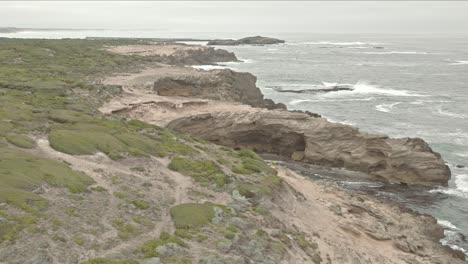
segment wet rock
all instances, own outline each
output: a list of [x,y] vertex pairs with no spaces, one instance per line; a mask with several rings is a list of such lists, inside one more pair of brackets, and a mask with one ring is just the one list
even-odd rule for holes
[[465,166],[461,165],[456,165],[457,168],[465,168]]

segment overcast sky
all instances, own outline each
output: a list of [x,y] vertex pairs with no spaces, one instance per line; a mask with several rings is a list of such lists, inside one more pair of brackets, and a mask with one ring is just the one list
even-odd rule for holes
[[298,32],[362,32],[425,33],[430,32],[445,33],[468,32],[468,2],[461,1],[451,2],[444,1],[412,2],[397,1],[393,2],[356,2],[352,1],[340,2],[320,2],[316,1],[306,2],[274,2],[260,1],[218,2],[212,1],[198,2],[194,1],[186,2],[143,2],[131,1],[127,2],[95,1],[72,2],[64,1],[45,2],[33,1],[28,2],[12,1],[1,1],[0,6],[0,27],[10,26],[19,27],[78,28],[137,29],[151,29],[158,30],[200,32]]

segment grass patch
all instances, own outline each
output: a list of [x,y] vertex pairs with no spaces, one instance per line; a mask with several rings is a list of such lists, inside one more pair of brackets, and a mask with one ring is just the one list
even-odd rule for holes
[[183,229],[176,229],[175,231],[175,235],[181,238],[188,239],[189,239],[189,240],[193,238],[193,235],[188,232],[187,230]]
[[8,142],[18,147],[27,149],[31,149],[35,147],[35,145],[36,145],[34,140],[27,136],[19,134],[7,134],[5,137]]
[[28,213],[24,213],[16,215],[10,215],[0,209],[0,216],[8,221],[0,222],[0,242],[7,240],[12,241],[19,237],[22,231],[29,228],[33,226],[37,223],[37,218],[35,215]]
[[31,192],[34,188],[44,183],[48,184],[55,187],[63,187],[68,189],[74,193],[82,192],[86,190],[88,186],[92,184],[93,180],[87,176],[72,170],[63,163],[56,161],[38,157],[21,151],[6,147],[0,148],[0,202],[6,202],[24,208],[30,206],[32,201],[45,201],[41,197]]
[[134,205],[135,205],[136,208],[143,210],[148,209],[150,206],[148,202],[143,200],[135,200],[130,203]]
[[112,159],[117,160],[129,156],[139,156],[148,157],[152,155],[163,157],[171,153],[183,155],[193,154],[197,151],[189,146],[174,139],[174,135],[167,131],[151,125],[144,125],[138,122],[126,121],[117,121],[96,119],[92,121],[54,126],[49,134],[49,139],[51,147],[62,152],[73,155],[91,155],[97,152],[102,152],[108,155]]
[[224,206],[211,203],[187,203],[181,204],[175,206],[170,209],[170,213],[177,229],[185,229],[196,228],[204,226],[210,223],[214,216],[214,212],[213,207],[216,206],[221,207],[224,211]]
[[163,232],[160,236],[159,239],[156,239],[150,240],[144,243],[140,248],[140,252],[143,253],[143,254],[145,258],[158,257],[158,255],[155,249],[160,246],[165,244],[172,243],[178,244],[179,246],[183,247],[187,247],[187,245],[179,238],[175,236],[172,236],[167,233]]
[[205,186],[212,184],[214,184],[218,187],[223,187],[226,183],[227,177],[224,173],[213,161],[207,160],[201,160],[201,159],[193,161],[185,158],[179,157],[174,157],[169,164],[168,168],[174,171],[180,172],[186,175],[193,177],[195,181],[196,181]]
[[137,231],[136,227],[134,225],[126,223],[126,222],[120,219],[118,219],[113,221],[112,225],[117,229],[118,233],[118,237],[121,239],[128,239],[130,236],[131,235]]

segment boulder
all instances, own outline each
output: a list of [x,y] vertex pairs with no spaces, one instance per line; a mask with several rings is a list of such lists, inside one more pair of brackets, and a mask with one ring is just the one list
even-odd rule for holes
[[242,38],[237,40],[231,39],[218,39],[212,40],[207,43],[207,45],[231,45],[229,46],[238,45],[269,45],[274,44],[285,43],[285,41],[283,40],[273,38],[258,36],[252,36],[254,37],[250,37]]
[[269,153],[289,157],[313,164],[344,168],[351,170],[364,172],[379,179],[383,179],[388,181],[416,185],[441,185],[446,186],[451,174],[449,169],[439,154],[433,151],[426,142],[418,138],[403,138],[395,139],[380,135],[374,135],[362,132],[355,128],[347,125],[332,123],[323,118],[312,117],[307,114],[276,110],[266,111],[222,112],[196,115],[173,120],[167,126],[174,130],[196,136],[215,143],[235,148],[246,148],[254,150],[260,153]]

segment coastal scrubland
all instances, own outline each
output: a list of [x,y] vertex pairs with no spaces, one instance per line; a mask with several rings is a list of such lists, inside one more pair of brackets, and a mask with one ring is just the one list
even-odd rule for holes
[[0,263],[70,263],[95,264],[220,263],[358,263],[425,263],[434,257],[441,263],[461,263],[452,256],[453,252],[430,239],[427,234],[442,235],[433,218],[373,200],[362,194],[348,194],[329,184],[321,185],[306,180],[273,162],[264,160],[252,150],[222,146],[118,113],[101,113],[100,106],[114,98],[128,97],[128,88],[101,81],[105,76],[133,74],[147,68],[157,71],[162,63],[176,65],[179,71],[187,70],[183,62],[203,61],[202,52],[208,52],[217,58],[226,53],[197,48],[194,54],[181,53],[175,57],[156,55],[120,54],[109,51],[110,47],[156,45],[152,41],[135,39],[41,40],[0,39]]
[[[113,73],[133,71],[159,61],[160,57],[146,57],[134,55],[119,55],[105,50],[109,46],[146,43],[138,40],[25,40],[1,39],[0,44],[0,248],[0,256],[9,263],[18,263],[34,257],[42,263],[54,262],[52,258],[61,263],[137,263],[145,259],[159,259],[165,263],[191,263],[202,256],[200,248],[192,252],[187,249],[194,246],[211,249],[205,258],[236,262],[234,253],[227,257],[215,254],[248,240],[259,245],[232,251],[255,251],[247,253],[253,258],[268,259],[273,264],[291,244],[289,237],[287,245],[265,234],[260,223],[249,215],[269,219],[268,210],[260,207],[262,199],[280,187],[281,181],[274,170],[252,151],[219,147],[208,142],[136,120],[129,120],[116,115],[104,116],[96,109],[102,102],[122,92],[120,87],[99,84],[98,78]],[[174,174],[191,179],[196,183],[181,194],[188,197],[175,197],[166,189],[181,188],[174,178]],[[35,242],[41,244],[34,256],[30,255]],[[228,208],[227,200],[232,192],[236,198]],[[107,165],[103,167],[97,159],[104,159]]]

